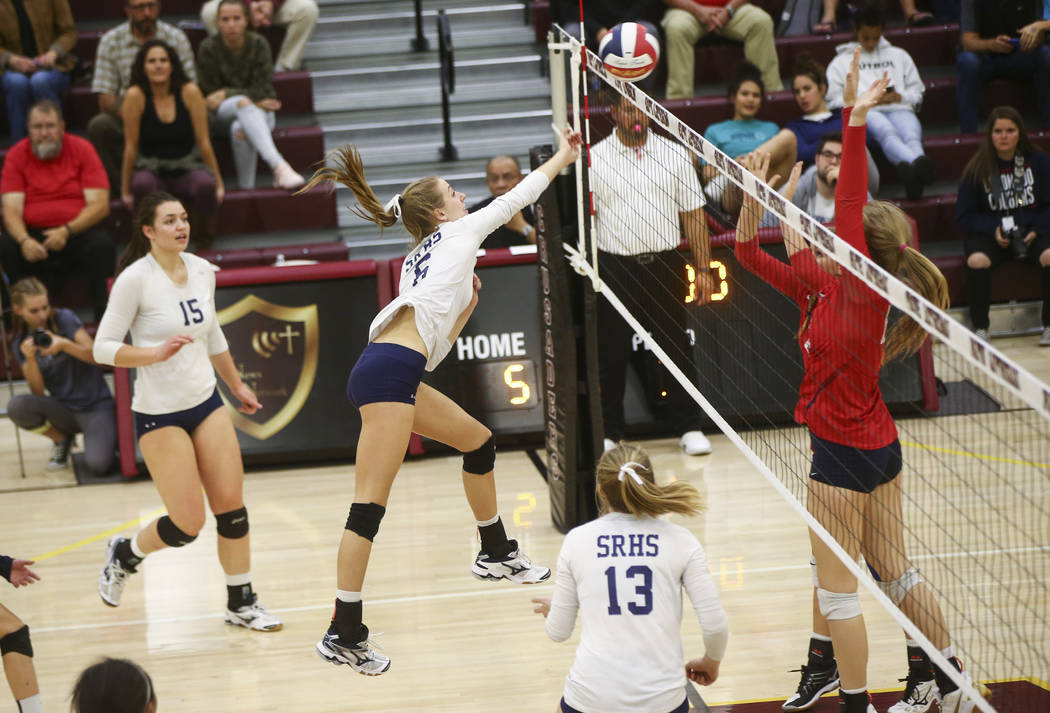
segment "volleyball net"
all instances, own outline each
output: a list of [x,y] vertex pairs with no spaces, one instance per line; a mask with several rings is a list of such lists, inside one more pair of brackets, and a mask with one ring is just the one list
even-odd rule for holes
[[[918,353],[886,363],[879,376],[880,389],[895,418],[902,449],[903,542],[895,552],[869,553],[867,558],[890,562],[903,554],[920,573],[943,612],[954,649],[975,680],[1050,680],[1050,388],[766,185],[679,118],[634,85],[608,76],[599,58],[556,27],[551,34],[553,115],[582,131],[588,148],[577,172],[578,242],[564,247],[571,264],[598,292],[598,331],[609,329],[609,312],[630,326],[641,394],[627,404],[626,423],[674,415],[676,393],[682,393],[733,442],[798,514],[857,576],[860,583],[986,713],[996,709],[948,665],[940,650],[923,632],[936,617],[889,587],[881,589],[862,562],[853,561],[808,511],[806,502],[812,453],[809,432],[793,418],[801,380],[800,306],[741,265],[734,253],[734,225],[757,223],[759,248],[786,265],[785,235],[821,257],[825,271],[852,275],[891,304],[889,328],[905,315],[919,322],[932,337]],[[891,514],[869,506],[866,513],[842,513],[842,520],[876,528]],[[849,400],[856,390],[840,383],[819,397]],[[861,324],[857,314],[840,314],[844,324]],[[566,74],[560,72],[564,55],[571,57]],[[845,373],[829,372],[829,378],[849,378]]]

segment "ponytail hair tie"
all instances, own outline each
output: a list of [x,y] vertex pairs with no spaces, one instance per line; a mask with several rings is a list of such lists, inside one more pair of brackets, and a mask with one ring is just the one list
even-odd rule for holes
[[394,215],[395,219],[401,219],[402,213],[401,207],[403,202],[402,195],[398,193],[389,201],[384,205],[384,209],[386,212]]
[[628,462],[619,467],[618,477],[618,481],[622,482],[625,475],[629,475],[639,486],[643,485],[643,481],[633,467],[644,468],[646,467],[641,464],[636,462]]
[[907,243],[903,243],[899,245],[899,250],[902,254],[908,247]]

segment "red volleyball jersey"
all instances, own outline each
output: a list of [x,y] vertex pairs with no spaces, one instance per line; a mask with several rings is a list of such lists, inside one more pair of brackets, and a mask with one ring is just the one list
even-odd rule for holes
[[[820,268],[809,249],[794,253],[790,266],[761,250],[756,239],[745,242],[737,242],[735,253],[742,264],[800,304],[799,345],[803,356],[804,374],[794,415],[796,422],[807,425],[814,435],[836,443],[863,449],[882,448],[897,439],[897,429],[882,398],[878,383],[889,303],[846,270],[834,277]],[[835,225],[839,236],[870,258],[864,236],[862,211],[867,198],[867,161],[865,153],[865,126],[849,127],[850,108],[843,111],[843,160],[835,198]]]

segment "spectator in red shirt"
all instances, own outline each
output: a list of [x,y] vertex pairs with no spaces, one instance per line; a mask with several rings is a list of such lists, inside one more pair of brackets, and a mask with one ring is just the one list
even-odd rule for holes
[[0,177],[4,232],[0,239],[0,263],[12,283],[25,276],[36,276],[44,282],[52,294],[60,294],[65,278],[71,274],[85,274],[90,282],[96,321],[105,309],[107,279],[113,275],[115,263],[115,247],[109,235],[99,225],[109,212],[109,183],[100,159],[89,141],[66,132],[59,106],[50,100],[41,100],[31,107],[28,118],[29,136],[15,144],[8,153]]

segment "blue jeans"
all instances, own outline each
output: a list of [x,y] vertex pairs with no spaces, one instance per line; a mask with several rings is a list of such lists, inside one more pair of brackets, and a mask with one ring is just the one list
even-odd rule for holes
[[1046,79],[1050,72],[1050,45],[1045,44],[1031,52],[1015,51],[1009,54],[961,52],[957,59],[958,80],[957,97],[957,106],[961,131],[968,133],[976,132],[978,128],[978,114],[982,85],[991,79],[1004,78],[1032,80],[1035,85],[1040,126],[1050,126],[1050,87]]
[[61,106],[61,95],[70,82],[68,73],[52,69],[43,69],[28,75],[13,71],[4,71],[2,78],[2,86],[6,101],[12,143],[24,138],[27,133],[26,127],[28,110],[37,100],[50,99]]

